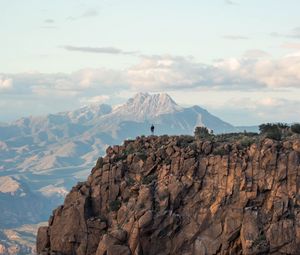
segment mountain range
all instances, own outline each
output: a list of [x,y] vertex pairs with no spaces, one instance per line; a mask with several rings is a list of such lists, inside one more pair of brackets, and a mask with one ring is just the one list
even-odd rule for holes
[[155,134],[192,134],[196,126],[205,126],[217,133],[238,132],[240,129],[218,118],[199,106],[185,108],[176,104],[168,94],[157,94],[139,93],[124,104],[116,107],[102,104],[87,106],[74,111],[51,114],[41,117],[27,117],[8,124],[0,124],[0,170],[25,172],[41,172],[47,170],[72,166],[84,166],[95,160],[99,155],[103,154],[105,147],[110,144],[122,142],[124,139],[149,134],[149,128],[152,122],[155,126]]
[[240,131],[246,129],[253,131],[257,127],[236,127],[211,114],[206,110],[198,106],[186,107],[181,107],[167,94],[159,94],[139,93],[122,105],[112,106],[105,104],[93,104],[73,111],[57,113],[39,117],[25,117],[10,123],[0,124],[0,176],[11,176],[20,180],[34,191],[45,196],[61,200],[74,183],[85,178],[88,174],[89,169],[99,156],[104,154],[106,147],[113,144],[119,144],[126,139],[131,139],[143,135],[149,135],[151,123],[155,125],[155,135],[163,135],[192,134],[196,126],[204,126],[216,133],[226,133]]
[[[246,129],[253,132],[253,128],[247,127],[240,128],[232,125],[211,114],[206,110],[198,106],[186,107],[179,106],[168,94],[157,94],[139,93],[122,105],[112,106],[105,104],[95,104],[83,107],[74,111],[64,112],[37,117],[25,117],[10,123],[0,123],[0,196],[5,206],[5,213],[0,218],[0,230],[5,227],[15,227],[22,224],[31,223],[36,223],[46,220],[51,209],[62,202],[68,190],[77,182],[86,178],[93,164],[99,156],[103,155],[108,145],[119,144],[124,140],[150,134],[150,125],[155,124],[155,135],[161,135],[192,134],[196,126],[204,126],[216,133],[222,133],[235,132]],[[30,215],[27,221],[25,215]]]

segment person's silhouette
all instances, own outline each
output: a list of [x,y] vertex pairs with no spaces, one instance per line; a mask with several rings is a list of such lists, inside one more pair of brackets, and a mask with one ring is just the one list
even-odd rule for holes
[[151,128],[151,132],[153,136],[154,134],[154,125],[152,123]]

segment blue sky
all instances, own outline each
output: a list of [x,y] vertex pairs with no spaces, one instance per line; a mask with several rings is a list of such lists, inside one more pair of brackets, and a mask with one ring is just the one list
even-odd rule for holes
[[1,13],[0,18],[0,121],[9,121],[22,116],[42,114],[73,109],[92,102],[120,103],[138,91],[165,92],[171,94],[178,103],[185,105],[198,104],[228,121],[234,124],[250,125],[268,121],[283,121],[288,122],[299,121],[300,111],[297,107],[300,93],[300,23],[299,15],[300,0],[238,0],[234,1],[214,0],[209,1],[193,0],[159,0],[148,1],[144,0],[84,0],[57,0],[47,1],[43,0],[9,1],[0,0]]

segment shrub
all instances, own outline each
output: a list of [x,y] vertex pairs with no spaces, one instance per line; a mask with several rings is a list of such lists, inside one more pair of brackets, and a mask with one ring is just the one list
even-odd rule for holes
[[127,180],[126,178],[126,182],[127,186],[133,186],[135,182],[136,181],[132,178],[130,177],[129,176]]
[[289,128],[289,125],[285,123],[277,123],[276,125],[281,129],[285,129]]
[[121,201],[117,200],[113,200],[115,201],[111,201],[109,204],[109,207],[111,211],[118,211],[120,209],[121,205]]
[[194,133],[196,139],[207,138],[208,138],[212,135],[208,132],[210,131],[205,127],[196,127]]
[[153,175],[145,176],[142,178],[142,184],[147,185],[151,183],[152,183],[152,181],[156,179],[156,177],[153,173]]
[[293,132],[299,134],[300,134],[300,124],[298,123],[294,124],[291,126],[292,133]]
[[218,155],[223,156],[228,154],[228,152],[222,147],[218,147],[220,148],[216,148],[212,153],[214,155]]
[[239,145],[243,148],[247,148],[250,147],[254,142],[255,144],[255,139],[253,138],[247,137],[245,137],[241,139],[239,144],[241,144]]
[[138,205],[139,209],[144,209],[146,207],[144,203],[141,203]]
[[168,157],[166,157],[163,162],[167,165],[170,165],[172,162],[172,160]]
[[137,155],[141,160],[146,161],[148,156],[147,155],[146,151],[141,151],[143,152],[138,152]]
[[281,140],[282,135],[280,130],[278,129],[276,130],[274,130],[266,133],[266,138],[274,139],[275,140],[279,140],[277,141]]
[[125,148],[124,153],[126,156],[135,152],[134,147],[132,144],[130,144]]
[[268,124],[261,124],[259,127],[259,131],[260,129],[261,134],[265,135],[266,138],[274,139],[275,140],[281,140],[282,134],[282,129],[287,127],[284,125],[286,124],[280,124],[282,123],[276,124],[266,123]]
[[185,135],[180,135],[177,140],[177,145],[181,147],[188,147],[193,141],[194,143],[194,138],[193,136]]
[[261,243],[266,241],[266,239],[265,235],[261,234],[254,240],[253,245],[254,247],[259,245]]

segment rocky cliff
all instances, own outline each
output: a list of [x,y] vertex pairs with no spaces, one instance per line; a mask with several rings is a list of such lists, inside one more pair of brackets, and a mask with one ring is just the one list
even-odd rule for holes
[[144,254],[150,255],[181,254],[299,254],[300,248],[300,139],[293,138],[283,141],[276,141],[268,139],[259,139],[248,144],[237,141],[229,142],[220,142],[205,140],[196,140],[192,137],[183,136],[140,137],[135,140],[127,141],[121,146],[108,147],[106,156],[98,160],[86,182],[78,183],[67,196],[63,205],[55,210],[49,220],[49,226],[39,228],[37,240],[37,250],[39,254],[117,255]]

